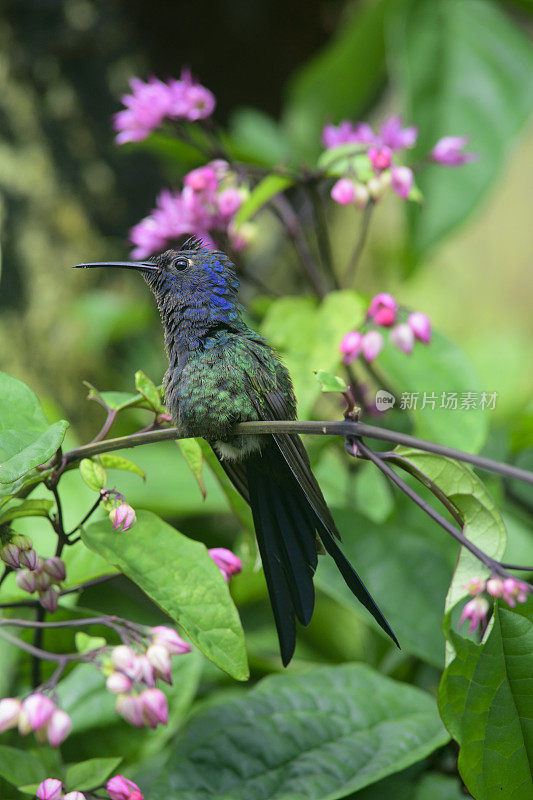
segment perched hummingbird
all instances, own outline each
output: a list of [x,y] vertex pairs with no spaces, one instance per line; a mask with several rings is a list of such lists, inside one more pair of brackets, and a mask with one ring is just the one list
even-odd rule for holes
[[294,652],[296,635],[295,617],[305,626],[310,623],[314,607],[314,575],[321,546],[332,556],[349,588],[397,645],[397,640],[386,620],[354,569],[342,553],[336,540],[341,538],[312,470],[307,454],[299,436],[286,434],[258,435],[239,435],[232,432],[236,423],[256,420],[290,420],[296,418],[296,402],[289,373],[265,339],[246,325],[237,296],[238,282],[231,260],[221,251],[206,249],[199,240],[191,239],[179,250],[169,250],[146,261],[88,263],[77,267],[121,267],[139,270],[155,296],[163,322],[169,366],[164,379],[166,407],[185,436],[202,437],[209,443],[235,488],[251,506],[257,539],[277,630],[283,664],[288,665]]

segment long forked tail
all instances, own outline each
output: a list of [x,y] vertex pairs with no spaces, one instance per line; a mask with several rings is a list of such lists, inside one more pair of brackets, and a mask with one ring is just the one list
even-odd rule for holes
[[[365,606],[385,632],[398,644],[397,640],[385,618],[356,572],[341,551],[335,539],[338,533],[324,499],[310,468],[306,453],[298,437],[279,436],[280,441],[272,439],[262,451],[248,457],[245,463],[247,489],[265,576],[275,619],[283,664],[288,665],[294,652],[296,635],[295,617],[305,626],[311,621],[314,605],[313,577],[317,564],[317,532],[327,552],[334,559],[346,583],[358,600]],[[231,467],[223,463],[229,477],[233,479]]]

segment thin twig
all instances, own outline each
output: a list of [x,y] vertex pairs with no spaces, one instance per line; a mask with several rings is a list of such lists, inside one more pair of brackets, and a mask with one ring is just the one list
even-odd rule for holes
[[13,635],[4,630],[0,630],[0,637],[38,659],[43,660],[57,662],[59,663],[77,660],[86,660],[86,655],[78,653],[66,654],[58,654],[46,651],[36,647]]
[[[78,525],[73,528],[69,533],[65,534],[68,539],[77,531],[81,529],[81,528],[96,510],[102,501],[103,495],[100,493],[97,499],[93,505]],[[74,544],[74,541],[70,541],[70,544]],[[94,444],[94,441],[91,443]]]
[[272,208],[284,226],[286,231],[294,246],[308,280],[318,297],[322,298],[326,295],[327,291],[323,278],[317,266],[308,244],[298,216],[295,212],[290,202],[283,193],[278,193],[271,201]]
[[97,435],[93,439],[91,443],[94,443],[102,440],[106,437],[115,421],[119,409],[109,408],[106,419],[101,429]]
[[316,233],[318,243],[324,268],[328,273],[335,289],[340,289],[341,287],[334,269],[330,239],[325,212],[319,190],[314,180],[310,180],[306,185],[309,192],[315,221]]
[[375,204],[371,199],[364,209],[356,244],[345,272],[343,282],[346,287],[351,287],[353,283],[358,265],[367,240],[372,214]]
[[[42,627],[39,623],[44,622],[46,614],[45,608],[39,605],[36,611],[35,629],[34,633],[33,644],[34,648],[38,651],[42,650],[43,638],[43,631]],[[41,661],[39,657],[34,654],[32,658],[31,668],[32,682],[34,691],[42,682],[42,678]]]

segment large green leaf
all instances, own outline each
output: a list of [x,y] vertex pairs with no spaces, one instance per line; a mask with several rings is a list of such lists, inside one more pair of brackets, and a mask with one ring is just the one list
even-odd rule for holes
[[320,148],[321,127],[329,120],[337,122],[344,118],[353,118],[360,113],[377,92],[383,80],[385,65],[384,25],[387,13],[393,5],[393,0],[378,0],[366,4],[339,26],[338,34],[315,56],[292,77],[289,83],[283,118],[284,127],[305,157],[315,158]]
[[276,174],[270,174],[261,180],[254,188],[247,199],[243,203],[236,214],[235,223],[237,227],[244,223],[253,216],[271,200],[276,195],[284,191],[294,183],[293,179],[288,177]]
[[433,699],[420,689],[390,680],[362,664],[347,665],[320,668],[295,676],[286,673],[266,678],[243,697],[201,711],[192,719],[171,755],[167,766],[147,794],[148,800],[169,796],[187,800],[248,800],[259,797],[265,800],[335,800],[418,761],[446,742],[448,738],[439,719]]
[[124,535],[113,534],[110,521],[96,522],[83,531],[82,538],[86,545],[117,567],[140,587],[150,598],[183,627],[186,633],[205,655],[221,668],[237,679],[246,680],[248,673],[244,636],[239,617],[224,579],[202,543],[189,539],[150,512],[140,511],[137,516],[137,523]]
[[439,692],[439,704],[442,717],[449,731],[460,745],[459,768],[462,778],[476,800],[522,800],[533,795],[533,627],[530,602],[529,613],[523,609],[518,613],[502,608],[495,608],[494,623],[488,639],[480,646],[452,632],[448,631],[457,653],[456,657],[444,672]]
[[[402,649],[417,656],[438,667],[442,667],[444,660],[444,638],[440,630],[445,598],[453,568],[448,543],[437,538],[439,534],[427,530],[429,524],[421,515],[416,524],[406,525],[404,517],[381,524],[372,523],[368,518],[351,511],[335,511],[335,519],[343,539],[341,546],[343,552],[359,573],[396,634]],[[320,589],[373,626],[373,620],[348,589],[334,562],[328,557],[321,557],[315,581]]]
[[361,323],[364,317],[365,304],[357,293],[347,290],[330,293],[318,307],[314,300],[308,297],[286,297],[278,299],[271,304],[264,320],[262,332],[283,355],[284,361],[291,374],[299,406],[299,414],[301,418],[307,418],[321,389],[313,373],[319,369],[334,372],[339,362],[339,342],[346,332]]
[[392,51],[397,55],[395,76],[406,98],[408,119],[420,128],[417,154],[426,154],[440,137],[448,135],[465,135],[471,137],[471,148],[480,155],[476,163],[454,169],[435,165],[421,171],[417,181],[424,197],[423,207],[412,210],[411,227],[412,246],[416,255],[421,254],[462,222],[480,202],[500,173],[516,135],[531,113],[533,98],[533,51],[527,38],[498,5],[488,0],[407,0],[397,4],[397,12],[390,24]]
[[[408,396],[416,395],[416,408],[406,409],[413,421],[416,436],[471,451],[479,451],[486,437],[490,412],[487,408],[492,387],[481,387],[474,367],[461,349],[437,331],[435,331],[430,346],[417,343],[412,353],[407,355],[388,343],[376,361],[377,369],[383,373],[396,390],[396,407]],[[457,408],[440,407],[452,402],[455,392]],[[485,408],[481,408],[483,390],[487,396],[484,401]],[[476,407],[471,407],[472,393]]]
[[105,782],[108,777],[116,770],[122,759],[119,757],[113,757],[109,758],[94,758],[74,764],[66,770],[65,784],[67,791],[83,791],[96,788]]
[[39,465],[49,461],[63,441],[68,424],[65,419],[49,425],[36,395],[22,382],[0,371],[0,483],[7,484],[15,482]]
[[30,783],[38,783],[47,777],[46,768],[41,760],[34,754],[25,750],[4,745],[0,745],[0,777],[17,786],[24,785]]

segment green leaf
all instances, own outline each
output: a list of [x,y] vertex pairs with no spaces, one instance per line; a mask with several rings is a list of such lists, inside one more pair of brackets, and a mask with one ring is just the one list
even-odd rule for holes
[[414,209],[411,218],[411,245],[416,258],[463,222],[479,204],[500,174],[517,134],[531,114],[533,98],[533,53],[528,38],[497,4],[486,0],[406,0],[397,4],[397,12],[388,28],[392,38],[391,50],[399,55],[394,66],[395,79],[407,98],[407,119],[418,126],[420,134],[416,155],[426,155],[440,137],[448,135],[465,135],[471,138],[471,150],[479,154],[478,162],[457,168],[433,165],[420,172],[417,179],[425,200],[422,209]]
[[106,646],[108,641],[103,637],[90,636],[79,630],[75,635],[75,644],[78,652],[84,654]]
[[249,197],[243,202],[236,215],[234,221],[234,225],[238,227],[248,220],[276,195],[290,187],[294,182],[294,179],[276,174],[271,174],[262,179],[251,192]]
[[290,79],[282,124],[305,157],[315,157],[320,148],[321,129],[327,121],[332,119],[337,122],[344,118],[354,119],[375,96],[383,81],[385,66],[384,26],[387,13],[393,5],[393,0],[378,0],[359,8],[347,21],[343,20],[335,37]]
[[362,151],[362,145],[344,144],[326,150],[322,153],[317,162],[317,167],[324,170],[329,177],[340,177],[351,173],[351,176],[359,181],[365,182],[374,177],[375,173],[366,152]]
[[533,702],[533,624],[531,620],[531,607],[527,616],[496,606],[493,627],[486,641],[478,645],[450,631],[450,635],[457,653],[456,657],[444,672],[439,691],[439,705],[442,717],[448,729],[460,746],[459,771],[468,789],[477,800],[518,800],[533,795],[532,761],[533,757],[533,728],[531,711]]
[[255,108],[241,108],[232,113],[230,120],[231,138],[229,143],[230,149],[238,160],[249,160],[262,165],[271,166],[284,162],[290,162],[293,155],[290,142],[277,122],[265,113]]
[[82,459],[79,465],[79,471],[82,478],[89,488],[94,491],[98,492],[105,487],[107,479],[106,473],[103,467],[99,461],[95,459]]
[[31,783],[40,783],[43,779],[47,777],[46,768],[40,759],[29,751],[3,745],[0,745],[0,776],[15,786]]
[[348,387],[343,379],[323,370],[315,370],[315,375],[319,383],[320,383],[322,392],[342,392],[346,391]]
[[0,514],[0,524],[9,522],[17,518],[33,516],[47,517],[54,504],[52,500],[39,499],[41,500],[25,500],[2,510]]
[[117,469],[132,472],[138,475],[145,480],[146,476],[145,472],[133,462],[121,456],[111,453],[106,453],[99,456],[100,464],[106,469]]
[[64,419],[49,425],[36,395],[24,383],[0,371],[0,484],[13,483],[40,465],[50,460],[63,441],[68,424]]
[[245,680],[248,676],[246,653],[242,627],[227,585],[203,544],[186,537],[150,512],[139,511],[136,525],[124,535],[112,534],[110,521],[95,522],[82,532],[82,539],[88,547],[101,555],[110,563],[115,565],[140,587],[150,598],[183,627],[188,636],[210,660],[237,680]]
[[448,740],[438,716],[434,700],[422,690],[389,679],[359,663],[311,670],[301,675],[286,674],[267,677],[243,697],[202,710],[193,718],[171,754],[168,764],[147,794],[147,800],[171,796],[186,800],[232,800],[298,798],[321,800],[340,798],[420,760]]
[[129,408],[138,407],[150,407],[145,397],[140,394],[116,391],[105,391],[100,393],[102,398],[109,408],[119,411]]
[[201,446],[198,440],[194,438],[181,439],[176,440],[179,447],[198,484],[201,493],[204,499],[207,493],[203,477],[203,454]]
[[292,378],[299,408],[299,417],[307,419],[319,394],[319,388],[313,373],[319,368],[332,373],[340,363],[339,344],[344,334],[363,321],[366,305],[360,296],[351,290],[330,292],[318,307],[315,301],[308,297],[286,297],[275,300],[271,305],[263,322],[262,331],[276,349],[280,351]]
[[367,517],[374,522],[381,523],[387,519],[394,509],[394,502],[390,484],[386,477],[372,464],[362,462],[357,471],[354,489],[354,499],[358,509]]
[[[485,402],[485,410],[481,406],[482,394],[490,395],[493,387],[482,387],[474,367],[461,349],[435,330],[430,345],[416,344],[410,356],[400,351],[389,342],[374,363],[379,372],[383,373],[396,390],[396,408],[412,397],[416,399],[416,408],[406,408],[414,424],[414,432],[417,436],[451,446],[475,452],[480,449],[486,438],[490,413]],[[468,397],[473,395],[477,407],[468,407]],[[445,408],[446,403],[452,402],[455,395],[456,408]]]
[[96,788],[105,782],[108,777],[114,772],[123,759],[120,757],[110,758],[93,758],[73,765],[67,769],[65,780],[66,787],[68,791],[84,791]]
[[135,373],[135,384],[137,389],[146,399],[152,408],[158,413],[164,412],[164,407],[161,401],[159,390],[151,379],[141,370],[140,370]]

